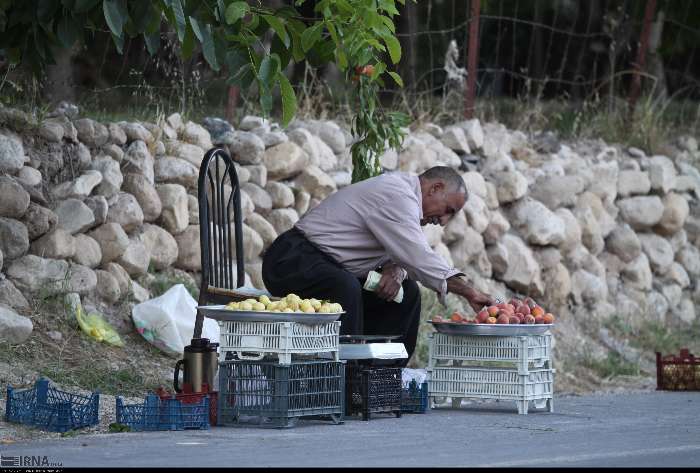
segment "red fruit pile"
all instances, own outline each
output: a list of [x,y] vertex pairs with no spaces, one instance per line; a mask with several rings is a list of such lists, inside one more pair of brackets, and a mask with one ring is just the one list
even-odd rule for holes
[[523,301],[516,298],[511,299],[508,303],[502,303],[486,307],[477,314],[474,319],[470,319],[465,315],[455,311],[450,317],[446,318],[437,315],[432,318],[432,322],[439,323],[455,323],[468,324],[472,323],[485,324],[552,324],[554,321],[554,316],[550,313],[548,313],[531,298],[527,297]]

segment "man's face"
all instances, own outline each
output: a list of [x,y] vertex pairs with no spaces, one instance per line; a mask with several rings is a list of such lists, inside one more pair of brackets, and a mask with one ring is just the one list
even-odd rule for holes
[[429,223],[445,226],[455,214],[461,210],[467,199],[466,193],[458,192],[447,192],[444,182],[440,180],[430,182],[427,187],[427,191],[423,192],[422,204],[423,212],[423,218],[420,223],[423,226]]

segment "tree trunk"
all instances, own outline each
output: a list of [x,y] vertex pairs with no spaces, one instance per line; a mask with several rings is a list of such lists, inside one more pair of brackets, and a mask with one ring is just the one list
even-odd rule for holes
[[72,64],[73,48],[55,48],[53,52],[56,64],[48,66],[46,70],[47,74],[47,79],[43,88],[43,92],[47,100],[55,104],[64,101],[74,103],[76,99],[75,82],[73,76],[73,68]]
[[653,97],[663,99],[668,98],[668,92],[663,59],[659,51],[662,40],[663,30],[665,17],[665,13],[661,10],[657,15],[657,19],[652,25],[649,45],[648,72],[657,79],[652,91]]

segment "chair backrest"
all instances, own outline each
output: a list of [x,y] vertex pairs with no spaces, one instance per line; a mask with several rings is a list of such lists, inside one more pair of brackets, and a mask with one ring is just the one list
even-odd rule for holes
[[[200,167],[198,186],[198,199],[202,274],[201,272],[200,304],[211,298],[211,288],[232,289],[243,286],[245,281],[240,188],[233,160],[222,148],[212,148],[205,154]],[[234,276],[234,263],[236,270]]]

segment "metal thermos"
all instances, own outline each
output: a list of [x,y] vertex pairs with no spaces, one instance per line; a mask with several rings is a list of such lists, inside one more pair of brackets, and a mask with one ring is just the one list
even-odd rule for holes
[[[183,359],[177,361],[174,372],[174,389],[178,394],[184,391],[195,393],[204,392],[204,383],[208,386],[209,391],[215,390],[214,381],[218,368],[217,343],[210,343],[209,339],[205,338],[193,338],[190,345],[185,347]],[[179,384],[179,380],[180,370],[183,365],[183,384],[182,389]]]

